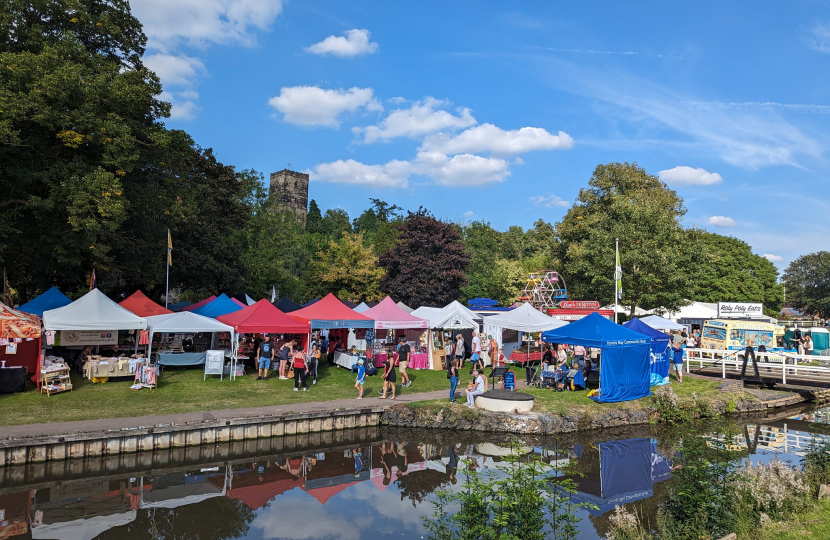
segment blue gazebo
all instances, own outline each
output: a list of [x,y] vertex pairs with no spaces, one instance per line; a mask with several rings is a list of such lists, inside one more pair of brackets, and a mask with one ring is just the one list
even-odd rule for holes
[[59,290],[53,286],[45,292],[28,302],[16,308],[20,311],[36,315],[42,319],[44,312],[66,306],[73,302]]
[[655,329],[637,318],[635,318],[623,324],[626,328],[645,335],[649,337],[651,341],[651,373],[659,377],[659,381],[653,380],[652,385],[659,385],[668,383],[669,369],[669,365],[671,358],[671,351],[669,345],[671,339],[669,335]]
[[616,402],[632,400],[650,395],[650,355],[651,341],[648,336],[616,324],[595,312],[586,317],[562,327],[542,333],[542,339],[548,343],[564,343],[601,349],[600,384],[600,395],[594,399],[599,402]]

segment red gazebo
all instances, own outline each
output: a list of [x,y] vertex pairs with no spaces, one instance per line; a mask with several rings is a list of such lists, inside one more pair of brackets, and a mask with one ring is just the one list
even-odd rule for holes
[[173,313],[173,312],[152,301],[142,291],[138,290],[118,304],[122,307],[140,317],[146,317]]

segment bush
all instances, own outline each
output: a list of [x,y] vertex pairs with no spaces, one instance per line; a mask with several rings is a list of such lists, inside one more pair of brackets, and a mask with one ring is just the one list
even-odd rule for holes
[[781,461],[777,458],[768,464],[762,463],[755,465],[747,461],[742,469],[738,470],[734,482],[735,491],[749,509],[754,510],[753,514],[759,517],[761,512],[767,513],[772,519],[783,519],[802,508],[809,491],[809,486],[805,479],[804,473]]
[[814,435],[807,452],[801,461],[802,469],[812,497],[817,497],[820,484],[830,484],[830,440],[824,439],[820,439]]
[[671,385],[665,385],[659,387],[654,393],[652,399],[655,411],[659,414],[662,420],[669,423],[678,423],[688,421],[692,419],[692,415],[688,409],[681,407],[679,398]]

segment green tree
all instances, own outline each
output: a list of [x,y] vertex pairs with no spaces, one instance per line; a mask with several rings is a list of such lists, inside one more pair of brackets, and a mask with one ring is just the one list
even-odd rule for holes
[[380,256],[379,263],[387,272],[381,283],[381,289],[395,299],[412,306],[429,306],[444,305],[459,297],[460,288],[466,284],[466,273],[469,263],[469,257],[465,250],[461,231],[456,225],[438,220],[422,206],[417,212],[410,212],[398,227],[399,232],[396,247]]
[[322,215],[319,207],[317,203],[314,199],[310,200],[306,221],[306,231],[313,234],[321,232]]
[[342,300],[347,300],[357,303],[364,301],[382,300],[383,296],[380,291],[379,284],[384,275],[383,269],[378,266],[378,259],[371,245],[366,247],[361,233],[344,233],[338,241],[330,240],[328,250],[318,254],[319,262],[315,264],[314,278],[310,288],[311,293],[321,297],[330,292]]
[[467,285],[462,288],[463,300],[479,297],[487,297],[494,298],[492,288],[496,263],[500,253],[502,234],[492,228],[489,222],[479,221],[473,221],[466,225],[463,230],[465,247],[470,260],[467,275]]
[[343,233],[352,232],[352,226],[349,219],[348,213],[342,209],[338,208],[336,209],[328,209],[323,216],[321,223],[320,232],[330,239],[339,239]]
[[623,272],[623,305],[630,306],[632,315],[636,307],[677,309],[691,293],[692,253],[683,246],[685,235],[679,220],[685,213],[681,198],[655,176],[649,174],[636,164],[614,163],[597,166],[589,182],[589,187],[581,190],[577,200],[557,227],[561,239],[560,258],[563,262],[563,274],[569,287],[569,294],[574,298],[596,299],[603,303],[612,302],[614,293],[615,239],[619,239],[621,264]]
[[788,305],[802,310],[807,313],[817,315],[823,318],[830,318],[830,252],[820,251],[801,256],[789,264],[783,275],[783,282],[786,292],[786,301]]
[[762,302],[769,315],[777,316],[783,300],[783,286],[778,283],[778,271],[774,264],[762,256],[752,253],[751,247],[745,242],[738,239],[696,229],[690,229],[686,231],[687,236],[686,249],[694,250],[696,262],[691,294],[690,298],[698,301],[711,302],[725,301]]

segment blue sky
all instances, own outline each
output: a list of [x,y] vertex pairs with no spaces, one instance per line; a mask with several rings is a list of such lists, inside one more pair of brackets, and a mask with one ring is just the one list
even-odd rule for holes
[[167,125],[189,131],[200,145],[213,148],[223,162],[269,174],[287,166],[312,173],[310,195],[324,208],[341,207],[355,218],[373,196],[412,210],[422,205],[441,217],[458,221],[484,219],[502,231],[514,223],[528,228],[537,218],[558,222],[599,163],[633,160],[671,185],[685,200],[688,211],[684,224],[742,238],[781,267],[800,254],[830,248],[828,157],[830,138],[830,4],[818,1],[766,2],[701,2],[684,4],[597,2],[591,3],[417,2],[230,0],[133,0],[132,4],[149,37],[146,63],[158,72],[175,113]]

